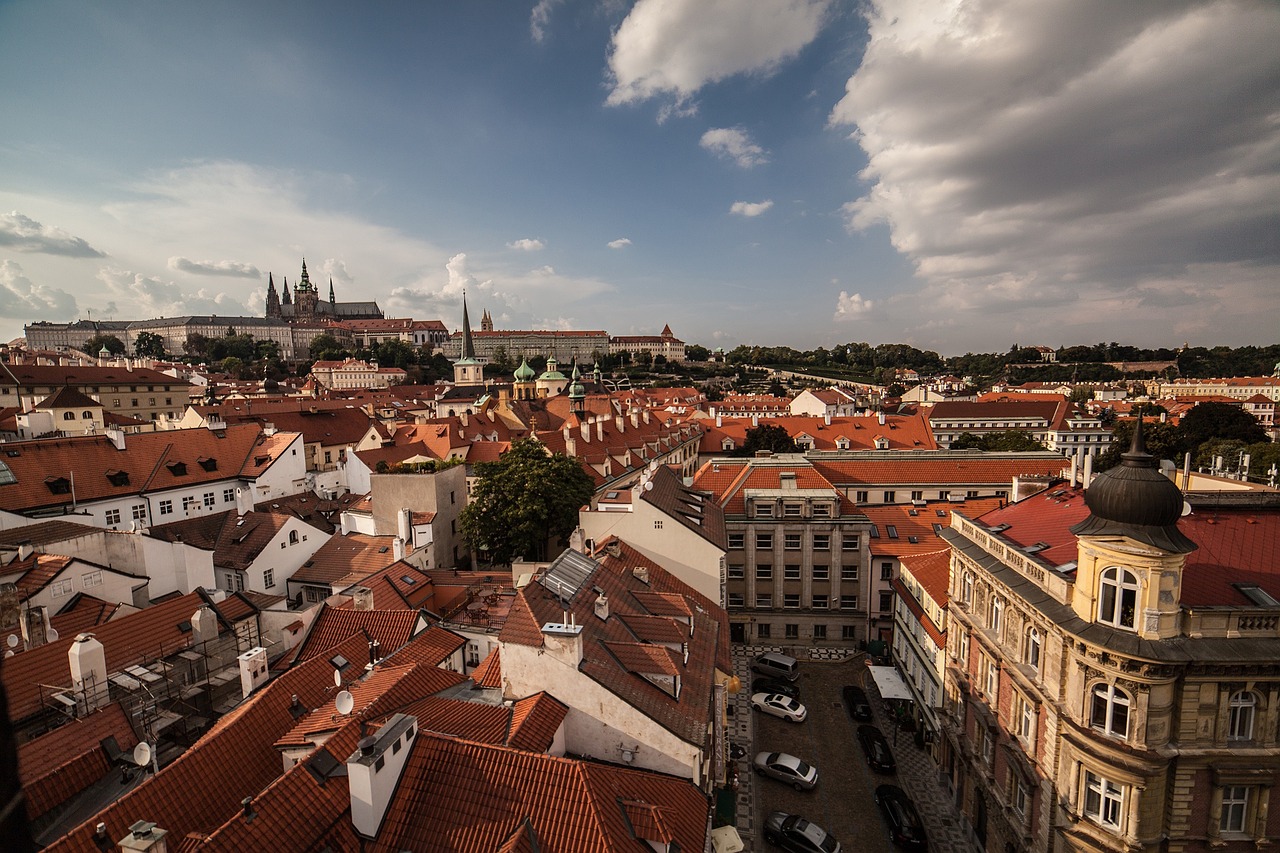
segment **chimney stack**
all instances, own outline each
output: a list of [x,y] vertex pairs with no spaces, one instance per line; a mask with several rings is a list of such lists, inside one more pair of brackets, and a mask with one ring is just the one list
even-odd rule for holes
[[264,647],[255,647],[241,654],[237,658],[239,666],[243,698],[248,698],[253,691],[267,680],[268,676],[267,653]]
[[130,834],[118,842],[121,851],[129,851],[133,853],[167,853],[167,843],[166,838],[168,831],[157,827],[154,823],[140,820],[130,826]]
[[416,717],[397,713],[373,735],[361,740],[356,751],[346,760],[351,804],[351,819],[357,833],[365,839],[376,838],[399,782],[418,731]]
[[68,650],[68,655],[71,677],[76,689],[81,695],[79,703],[86,714],[95,710],[108,702],[109,694],[104,646],[90,633],[81,633]]
[[192,644],[195,645],[210,642],[216,639],[218,634],[217,617],[211,608],[206,605],[202,605],[191,618],[192,630]]

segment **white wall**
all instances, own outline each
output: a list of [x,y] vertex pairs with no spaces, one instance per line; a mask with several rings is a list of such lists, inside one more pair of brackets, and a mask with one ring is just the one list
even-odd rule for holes
[[[57,612],[77,593],[83,592],[111,603],[124,603],[144,607],[148,604],[147,580],[113,571],[107,567],[73,559],[65,568],[52,578],[47,585],[29,598],[27,603],[29,607],[45,606],[51,615]],[[69,588],[63,584],[70,580]]]
[[[246,590],[261,592],[277,595],[287,595],[287,580],[330,539],[331,535],[299,519],[291,517],[244,572]],[[274,572],[274,585],[268,588],[264,583],[264,572],[269,569]],[[290,543],[290,533],[297,533],[297,542]]]

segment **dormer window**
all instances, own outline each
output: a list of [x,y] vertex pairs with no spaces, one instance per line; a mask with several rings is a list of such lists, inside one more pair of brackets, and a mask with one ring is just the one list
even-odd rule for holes
[[105,473],[112,486],[125,486],[129,485],[129,475],[127,471],[117,470],[110,470]]
[[1118,567],[1110,567],[1101,574],[1099,589],[1097,621],[1127,630],[1135,630],[1136,606],[1139,586],[1136,577],[1132,572]]
[[173,476],[185,476],[187,472],[187,467],[184,462],[177,461],[168,463],[166,467],[168,468]]
[[874,445],[877,450],[888,450],[890,446],[890,443],[888,439],[883,437],[876,437],[874,440]]
[[723,451],[732,451],[736,448],[734,441],[731,439],[725,438],[722,442],[721,446]]
[[66,494],[70,494],[70,481],[64,477],[49,477],[44,481],[51,493],[57,495]]
[[839,437],[835,442],[837,449],[842,450],[846,450],[850,449],[850,443],[849,439],[843,437]]
[[197,461],[204,470],[208,472],[217,471],[217,462],[216,458],[204,457],[200,457]]

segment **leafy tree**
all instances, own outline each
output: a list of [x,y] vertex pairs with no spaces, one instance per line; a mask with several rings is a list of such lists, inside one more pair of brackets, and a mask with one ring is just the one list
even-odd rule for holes
[[119,355],[124,353],[126,348],[123,342],[116,335],[98,333],[85,342],[80,349],[90,355],[97,356],[101,349],[105,346],[112,355]]
[[189,356],[198,357],[203,357],[207,355],[212,341],[209,337],[199,333],[194,332],[189,334],[183,345],[184,352]]
[[569,535],[578,523],[578,509],[589,501],[594,491],[592,482],[577,460],[558,454],[548,454],[543,446],[532,438],[516,442],[499,460],[477,464],[476,471],[478,476],[467,506],[461,514],[462,535],[474,549],[487,551],[496,563],[509,563],[517,556],[536,561],[546,559],[549,543],[567,544]]
[[512,360],[505,346],[499,344],[493,350],[489,360],[489,365],[493,366],[498,373],[503,374],[510,373],[516,366],[512,364]]
[[1238,406],[1229,403],[1205,402],[1197,405],[1182,417],[1179,427],[1188,450],[1193,449],[1212,439],[1235,439],[1248,444],[1267,441],[1267,435],[1255,417]]
[[313,338],[309,346],[309,353],[312,359],[319,360],[324,360],[342,353],[343,349],[341,345],[333,335],[326,333]]
[[[1225,465],[1230,468],[1234,468],[1242,453],[1247,451],[1248,445],[1244,442],[1237,439],[1212,439],[1199,445],[1195,452],[1193,463],[1197,468],[1202,467],[1209,468],[1213,466],[1215,457],[1219,456],[1223,457]],[[1181,460],[1176,460],[1181,466]]]
[[793,453],[799,450],[790,434],[781,426],[770,424],[761,424],[746,431],[743,447],[735,454],[741,456],[753,456],[758,450],[767,450],[776,453]]
[[1083,403],[1095,399],[1095,393],[1094,389],[1084,386],[1080,386],[1072,389],[1068,397],[1069,401],[1075,403]]
[[256,350],[256,341],[250,334],[237,334],[229,327],[230,333],[221,338],[212,339],[209,344],[207,354],[210,359],[220,361],[229,358],[235,358],[247,363],[255,360]]
[[280,356],[280,350],[279,345],[276,341],[270,340],[257,340],[254,346],[254,356],[255,360],[266,361],[279,360]]
[[397,339],[384,341],[375,348],[373,355],[381,367],[396,367],[406,370],[417,363],[419,354],[417,349],[412,344]]
[[[1183,452],[1183,435],[1172,423],[1155,423],[1144,423],[1143,430],[1144,443],[1150,453],[1158,459],[1181,460]],[[1129,450],[1136,421],[1129,419],[1118,421],[1114,428],[1112,444],[1095,459],[1095,470],[1099,472],[1113,467],[1121,461],[1120,456]]]
[[986,451],[1023,452],[1045,450],[1044,445],[1038,441],[1028,431],[1012,429],[998,432],[993,432],[977,435],[967,432],[960,435],[950,446],[953,450],[968,449],[976,449]]
[[701,362],[707,361],[710,355],[710,351],[704,346],[694,344],[692,345],[687,345],[685,349],[685,355],[687,360]]
[[134,346],[136,356],[142,358],[163,358],[165,354],[164,339],[158,333],[143,331],[136,336]]
[[228,356],[221,361],[220,365],[222,372],[238,379],[242,378],[245,370],[245,364],[240,358],[233,356]]

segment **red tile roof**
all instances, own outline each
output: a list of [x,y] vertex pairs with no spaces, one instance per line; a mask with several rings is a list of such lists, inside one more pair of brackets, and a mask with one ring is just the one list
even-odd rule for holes
[[501,663],[500,646],[496,646],[473,670],[470,675],[473,681],[482,688],[495,689],[500,689],[503,683]]
[[1235,584],[1256,584],[1274,598],[1280,599],[1280,512],[1218,509],[1198,507],[1178,522],[1178,528],[1200,547],[1188,556],[1182,580],[1181,603],[1185,606],[1207,606],[1220,605],[1250,607],[1254,606]]
[[[466,644],[466,638],[449,630],[436,626],[431,626],[401,647],[392,650],[384,645],[383,652],[388,655],[387,662],[396,664],[410,661],[435,666],[444,665],[448,658]],[[464,680],[460,675],[458,681]]]
[[838,486],[875,485],[910,485],[931,486],[975,485],[1008,486],[1014,476],[1059,476],[1070,464],[1065,458],[1051,452],[1019,454],[1015,456],[991,455],[961,451],[939,451],[930,453],[887,454],[873,458],[851,460],[815,458],[813,464],[827,479]]
[[1069,528],[1090,515],[1083,498],[1083,490],[1060,484],[1056,484],[1014,504],[979,515],[970,516],[966,511],[961,513],[990,529],[1004,524],[1010,527],[995,535],[1000,539],[1022,549],[1042,543],[1048,545],[1033,556],[1053,566],[1062,566],[1077,560],[1077,540]]
[[868,547],[873,557],[905,557],[937,550],[945,544],[937,533],[937,529],[951,526],[951,512],[959,512],[971,518],[1000,507],[1007,502],[1000,498],[969,499],[962,504],[943,501],[930,501],[918,506],[909,504],[866,506],[860,508],[875,527],[878,538],[870,538]]
[[29,818],[36,819],[98,781],[112,769],[100,742],[108,737],[114,737],[119,748],[126,754],[135,747],[138,740],[121,705],[117,701],[89,715],[71,721],[18,747],[18,757],[21,783],[26,797]]
[[[384,657],[408,643],[420,618],[419,612],[406,610],[358,610],[322,605],[320,613],[316,616],[306,637],[299,645],[293,657],[294,664],[305,661],[353,635],[358,635],[364,640],[378,642]],[[362,664],[368,661],[367,652],[356,659],[351,659],[353,663]]]
[[547,752],[553,744],[556,734],[568,713],[568,706],[543,691],[515,701],[511,709],[511,718],[505,744],[512,747],[537,752]]
[[[811,444],[813,450],[823,451],[846,450],[852,451],[893,450],[936,450],[937,446],[927,420],[921,415],[887,415],[885,424],[880,425],[877,415],[832,417],[828,425],[824,416],[788,415],[761,420],[762,425],[782,427],[794,439],[802,439]],[[732,440],[736,448],[744,447],[747,432],[754,427],[749,418],[732,418],[724,417],[718,426],[711,420],[700,421],[708,428],[700,443],[700,453],[707,455],[722,454],[725,439]],[[881,438],[888,442],[888,447],[876,448],[876,438]]]

